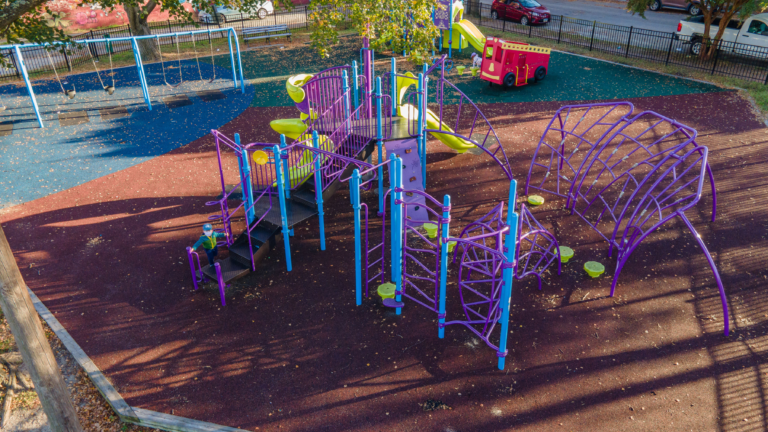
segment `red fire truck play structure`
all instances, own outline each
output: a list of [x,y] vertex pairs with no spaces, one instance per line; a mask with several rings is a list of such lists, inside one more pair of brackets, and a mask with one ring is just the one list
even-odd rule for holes
[[529,79],[539,81],[545,78],[548,70],[551,49],[533,46],[525,43],[506,41],[498,38],[488,37],[486,41],[483,52],[483,58],[480,77],[484,80],[509,87],[526,85]]

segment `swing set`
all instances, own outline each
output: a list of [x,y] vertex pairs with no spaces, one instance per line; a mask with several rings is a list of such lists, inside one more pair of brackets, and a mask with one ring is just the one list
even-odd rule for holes
[[[125,41],[131,44],[143,97],[151,112],[152,108],[144,65],[141,59],[141,52],[138,44],[138,40],[154,38],[160,51],[160,64],[165,85],[171,88],[179,87],[184,81],[182,73],[179,42],[180,37],[191,36],[196,63],[201,80],[212,84],[216,78],[213,45],[211,37],[211,33],[225,34],[228,42],[234,89],[238,89],[245,94],[243,72],[238,40],[234,28],[230,28],[200,30],[159,35],[136,36],[117,38],[91,39],[61,43],[25,44],[0,46],[0,49],[12,49],[17,60],[17,66],[23,77],[39,126],[44,129],[42,117],[28,72],[22,49],[35,48],[44,48],[48,60],[63,94],[70,100],[76,98],[77,90],[73,82],[71,89],[65,88],[65,84],[69,84],[65,77],[59,76],[53,57],[50,52],[57,48],[67,49],[72,44],[84,45],[87,50],[101,87],[108,95],[112,95],[116,92],[115,71],[110,46],[117,42]],[[176,47],[178,57],[180,81],[176,84],[169,83],[166,76],[165,65],[162,56],[160,37],[171,37]],[[202,75],[196,43],[196,36],[200,34],[207,34],[210,42],[210,51],[213,73],[211,80],[205,80]],[[111,84],[106,84],[103,79],[94,57],[94,44],[106,44],[110,63],[109,70]],[[0,111],[4,111],[7,107],[0,102]]]

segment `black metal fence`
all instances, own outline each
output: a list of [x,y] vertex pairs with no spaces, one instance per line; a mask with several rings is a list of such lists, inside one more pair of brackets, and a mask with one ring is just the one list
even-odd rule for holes
[[768,48],[722,41],[712,55],[705,59],[695,53],[700,49],[707,49],[700,38],[679,36],[673,32],[662,32],[632,27],[614,25],[553,15],[548,23],[541,25],[532,25],[524,26],[516,22],[492,18],[491,5],[467,0],[465,11],[468,19],[479,25],[512,34],[545,39],[568,45],[628,58],[639,59],[667,65],[674,65],[702,71],[709,74],[734,77],[768,84]]

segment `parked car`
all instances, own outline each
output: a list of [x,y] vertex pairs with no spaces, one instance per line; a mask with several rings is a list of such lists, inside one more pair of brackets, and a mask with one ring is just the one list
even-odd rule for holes
[[[225,23],[228,21],[234,21],[252,18],[254,14],[238,10],[240,9],[229,8],[222,6],[216,6],[216,13],[218,16],[218,22]],[[264,19],[270,14],[274,14],[274,8],[271,1],[267,0],[258,5],[258,8],[255,16],[260,19]],[[216,17],[204,11],[199,11],[198,15],[201,22],[210,23],[217,23]]]
[[[730,21],[722,36],[722,41],[733,42],[736,44],[726,44],[720,49],[738,54],[762,58],[768,57],[768,13],[762,13],[750,17],[743,21],[735,20]],[[703,43],[704,27],[703,16],[685,19],[679,22],[675,36],[676,38],[690,41],[690,52],[696,55],[700,53]],[[710,28],[710,38],[714,39],[719,28],[720,18],[716,18]],[[750,45],[754,47],[745,46]]]
[[692,1],[688,0],[663,0],[654,0],[649,6],[650,11],[658,11],[664,8],[683,10],[694,16],[701,15],[702,12],[699,6],[699,1],[697,0]]
[[535,24],[545,24],[550,21],[551,15],[549,10],[534,0],[494,0],[491,7],[491,17],[495,19],[510,19],[519,22],[524,25]]

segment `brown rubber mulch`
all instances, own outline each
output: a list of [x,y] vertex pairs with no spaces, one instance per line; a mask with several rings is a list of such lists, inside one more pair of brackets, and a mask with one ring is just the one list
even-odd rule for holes
[[[560,276],[549,274],[540,293],[531,278],[515,283],[507,370],[497,371],[495,353],[463,327],[447,327],[445,340],[438,339],[434,314],[410,303],[399,318],[370,299],[355,308],[351,211],[345,187],[326,204],[327,251],[320,252],[316,218],[297,228],[292,242],[294,271],[286,272],[282,245],[254,273],[238,282],[223,308],[211,284],[202,292],[193,292],[184,247],[194,242],[206,217],[216,209],[204,205],[219,193],[215,153],[211,136],[134,167],[5,211],[0,217],[27,282],[120,391],[130,405],[250,430],[333,431],[349,430],[458,431],[481,430],[749,430],[765,430],[768,335],[766,241],[768,188],[766,128],[734,92],[633,99],[636,109],[653,109],[698,129],[701,144],[708,145],[719,194],[719,219],[710,224],[711,194],[689,216],[712,251],[728,291],[734,329],[729,339],[722,336],[722,311],[711,273],[687,231],[676,223],[645,240],[622,273],[616,298],[607,298],[611,278],[589,279],[580,268],[585,260],[603,261],[610,276],[616,261],[604,257],[608,246],[561,209],[563,202],[551,198],[533,213],[577,254]],[[483,156],[454,154],[431,140],[427,190],[434,196],[453,195],[453,226],[458,228],[507,196],[507,185],[499,170]],[[482,108],[502,138],[519,181],[523,183],[534,146],[559,103],[493,104]],[[250,109],[222,129],[229,136],[239,131],[244,141],[275,141],[267,121],[295,116],[294,108]]]

